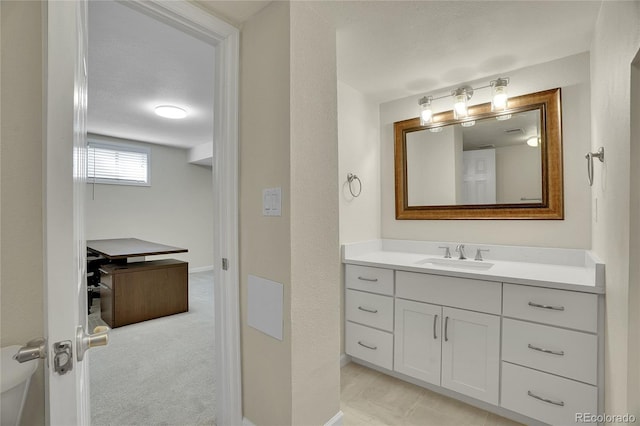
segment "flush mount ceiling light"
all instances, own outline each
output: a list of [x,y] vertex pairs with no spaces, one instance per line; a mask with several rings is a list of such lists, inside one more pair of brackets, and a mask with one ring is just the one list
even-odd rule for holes
[[512,118],[512,115],[510,114],[503,114],[505,115],[500,115],[496,116],[496,120],[499,121],[504,121],[508,120]]
[[187,115],[187,111],[184,109],[176,106],[170,105],[160,105],[156,106],[154,110],[157,115],[165,118],[174,119],[184,119]]
[[471,127],[475,125],[476,124],[475,120],[470,120],[472,121],[465,121],[460,123],[462,127]]
[[[453,97],[453,109],[454,119],[463,119],[469,116],[468,103],[476,90],[491,88],[492,92],[491,110],[499,112],[508,110],[508,99],[507,88],[509,81],[508,77],[502,77],[491,81],[487,85],[474,88],[470,86],[462,86],[452,91],[450,95],[446,95],[438,97],[428,96],[421,97],[418,103],[420,108],[419,113],[421,125],[425,126],[433,121],[433,115],[432,102],[436,100]],[[512,115],[506,114],[496,119],[508,120]]]
[[527,145],[528,145],[532,147],[537,147],[539,144],[539,138],[536,136],[532,137],[531,137],[526,141]]

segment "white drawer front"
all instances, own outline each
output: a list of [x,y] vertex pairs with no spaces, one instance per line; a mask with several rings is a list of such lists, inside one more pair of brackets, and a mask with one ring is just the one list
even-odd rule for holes
[[471,279],[397,271],[396,276],[396,296],[402,298],[482,312],[497,314],[501,314],[501,283]]
[[346,289],[346,310],[345,314],[347,320],[388,331],[393,333],[393,314],[394,308],[393,297],[362,292],[356,290]]
[[355,265],[346,265],[345,282],[347,288],[361,290],[380,294],[393,295],[394,291],[394,285],[393,270],[370,267]]
[[347,321],[345,329],[346,353],[352,356],[390,370],[393,368],[393,334],[377,330]]
[[597,332],[597,295],[592,294],[520,285],[509,284],[505,283],[503,290],[503,315],[510,317],[528,320],[591,332]]
[[503,322],[502,359],[508,361],[577,380],[597,385],[597,336],[590,334],[504,318]]
[[597,387],[577,382],[527,368],[503,362],[502,367],[502,397],[501,406],[505,408],[552,425],[564,425],[575,424],[576,413],[597,413]]

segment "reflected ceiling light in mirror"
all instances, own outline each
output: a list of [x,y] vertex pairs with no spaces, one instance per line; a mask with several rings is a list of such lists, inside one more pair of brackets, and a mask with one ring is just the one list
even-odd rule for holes
[[430,96],[425,96],[419,100],[420,110],[420,124],[423,126],[432,122],[432,118],[433,114],[431,104],[433,98]]
[[475,120],[471,120],[471,121],[460,122],[461,126],[466,127],[471,127],[475,125],[476,124]]
[[443,128],[444,127],[432,127],[434,128],[430,128],[429,131],[433,133],[437,133],[442,132]]
[[531,146],[532,147],[537,147],[539,144],[539,137],[535,136],[533,137],[531,137],[526,141],[527,145]]
[[510,114],[506,114],[502,115],[496,116],[496,120],[500,121],[504,121],[508,120],[512,118],[512,115]]
[[507,109],[508,103],[508,98],[507,87],[509,83],[509,78],[498,78],[490,82],[490,86],[492,87],[492,111],[503,111]]
[[156,106],[154,110],[157,115],[165,118],[174,119],[184,119],[187,115],[187,111],[184,109],[176,106],[170,105],[160,105]]

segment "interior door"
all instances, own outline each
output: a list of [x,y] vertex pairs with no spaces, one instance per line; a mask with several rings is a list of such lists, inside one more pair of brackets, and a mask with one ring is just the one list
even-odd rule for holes
[[[44,229],[45,233],[45,332],[48,344],[48,356],[45,377],[46,424],[67,425],[88,425],[90,421],[88,395],[87,362],[78,362],[76,340],[77,326],[86,326],[86,285],[85,280],[86,250],[84,238],[83,201],[86,153],[86,40],[86,0],[79,0],[71,2],[46,2],[47,33],[46,38],[46,90],[45,205]],[[55,343],[69,346],[72,352],[70,357],[62,354],[57,358],[60,365],[70,359],[64,373],[56,372]]]
[[463,151],[464,173],[463,179],[464,183],[464,192],[463,196],[464,204],[496,204],[496,178],[495,155],[495,149],[480,149],[482,150]]

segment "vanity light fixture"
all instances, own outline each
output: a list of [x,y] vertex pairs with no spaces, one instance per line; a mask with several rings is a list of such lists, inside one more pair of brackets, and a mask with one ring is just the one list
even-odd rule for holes
[[504,121],[508,120],[512,118],[512,115],[510,114],[505,114],[503,115],[499,115],[495,117],[497,121]]
[[433,127],[428,130],[433,133],[437,133],[442,132],[443,128],[443,127],[439,126],[441,127]]
[[[450,95],[446,95],[438,97],[429,96],[425,96],[419,99],[418,103],[420,108],[419,113],[421,126],[425,126],[433,121],[433,116],[432,101],[446,98],[450,96],[454,98],[453,109],[454,119],[458,120],[468,117],[468,101],[472,98],[474,91],[486,88],[492,88],[492,93],[491,110],[495,112],[506,111],[508,107],[508,96],[507,89],[510,79],[507,77],[501,77],[494,80],[490,81],[488,85],[473,88],[467,85],[458,88],[452,91]],[[506,114],[495,118],[499,120],[508,120],[512,115]]]
[[156,106],[154,110],[157,115],[165,118],[174,119],[184,119],[187,115],[187,111],[184,109],[176,106],[170,105],[160,105]]
[[475,125],[475,120],[470,120],[472,121],[465,121],[460,123],[462,127],[471,127]]
[[490,82],[490,86],[492,87],[492,99],[491,110],[495,112],[496,111],[502,111],[506,110],[508,105],[508,101],[507,86],[509,82],[509,78],[498,78]]
[[431,106],[431,102],[433,98],[430,96],[425,96],[419,100],[420,110],[420,119],[421,127],[432,122],[432,115],[433,115]]

